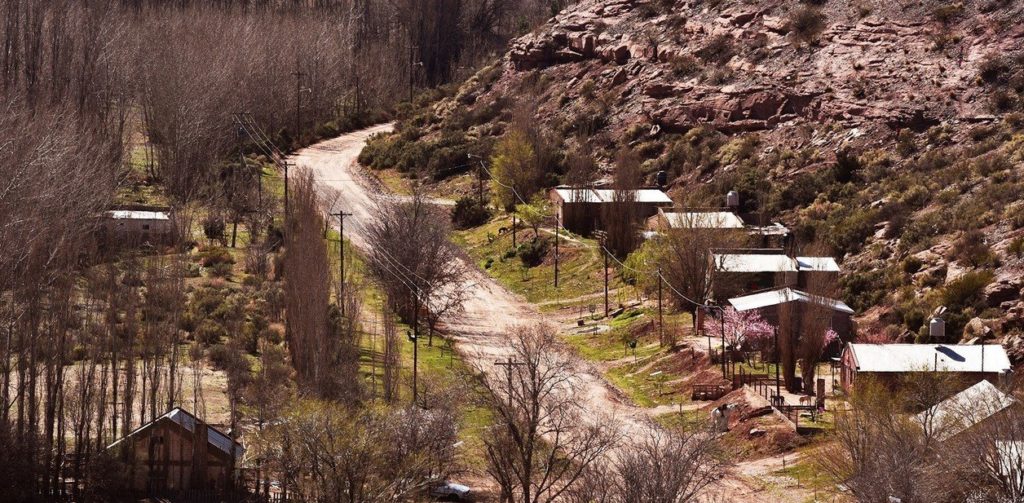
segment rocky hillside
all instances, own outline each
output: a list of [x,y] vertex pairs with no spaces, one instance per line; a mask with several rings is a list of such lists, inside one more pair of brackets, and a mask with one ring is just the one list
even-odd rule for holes
[[[998,336],[1019,342],[1024,320],[1021,297],[1024,244],[1024,114],[1024,4],[1010,0],[885,2],[876,0],[808,0],[804,2],[755,0],[586,0],[566,10],[533,33],[514,41],[504,59],[401,122],[397,136],[372,145],[364,159],[374,165],[429,170],[437,179],[454,175],[470,153],[488,156],[492,144],[525,109],[555,152],[584,152],[595,158],[602,177],[611,173],[617,151],[629,146],[644,159],[644,173],[669,172],[673,196],[681,204],[717,204],[727,189],[740,190],[745,209],[763,212],[794,227],[803,246],[826,247],[844,259],[846,299],[861,313],[861,330],[914,339],[935,307],[947,305],[949,325],[957,337]],[[559,155],[548,168],[554,176],[566,172],[569,161]]]

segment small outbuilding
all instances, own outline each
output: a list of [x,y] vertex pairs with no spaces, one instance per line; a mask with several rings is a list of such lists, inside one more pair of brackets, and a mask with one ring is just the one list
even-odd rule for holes
[[806,289],[815,285],[837,284],[840,268],[833,257],[805,257],[788,255],[781,249],[746,249],[732,251],[722,250],[710,255],[712,274],[712,295],[715,299],[722,300],[743,295],[752,292],[775,288],[793,287]]
[[982,380],[924,411],[918,414],[915,418],[922,427],[940,441],[950,440],[970,430],[981,428],[1004,417],[1014,408],[1019,406],[1016,400],[988,381]]
[[245,451],[242,445],[217,429],[212,427],[180,407],[176,407],[165,414],[133,431],[105,448],[125,464],[129,490],[147,494],[192,491],[215,493],[226,489],[234,476],[232,469],[240,462]]
[[654,230],[669,231],[675,229],[709,229],[732,230],[742,230],[746,227],[742,219],[733,212],[712,210],[706,211],[679,209],[659,208],[650,226]]
[[655,215],[659,208],[670,207],[674,204],[667,194],[658,189],[638,189],[626,191],[618,191],[613,189],[579,188],[560,186],[549,191],[549,197],[554,207],[559,221],[565,229],[578,234],[588,234],[596,230],[604,229],[603,217],[603,209],[615,204],[622,203],[624,199],[634,205],[637,210],[636,217],[643,221]]
[[841,340],[847,340],[853,334],[853,324],[851,317],[855,311],[842,301],[808,293],[794,288],[785,287],[729,299],[729,304],[739,312],[756,311],[766,321],[777,327],[782,316],[781,311],[787,306],[794,307],[797,312],[810,306],[819,306],[828,310],[832,314],[828,324]]
[[865,376],[871,376],[890,386],[895,386],[898,378],[908,374],[937,372],[954,373],[958,375],[964,389],[983,380],[998,382],[1012,371],[1012,366],[1004,348],[1000,344],[984,345],[890,344],[870,344],[850,343],[845,347],[841,359],[841,385],[847,392],[851,391],[858,380]]
[[174,224],[168,212],[159,210],[142,210],[121,209],[108,211],[104,215],[104,229],[109,246],[136,246],[144,244],[165,244],[172,241],[174,229]]

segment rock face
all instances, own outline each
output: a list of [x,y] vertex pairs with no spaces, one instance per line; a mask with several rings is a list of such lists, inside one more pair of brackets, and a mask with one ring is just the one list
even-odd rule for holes
[[[906,128],[920,131],[951,118],[975,120],[986,115],[988,103],[978,98],[977,67],[988,52],[1021,48],[1024,37],[1024,23],[1011,23],[1004,33],[995,33],[989,14],[973,11],[972,1],[955,32],[967,34],[957,43],[939,42],[952,27],[931,20],[931,7],[878,6],[861,17],[852,1],[834,1],[823,11],[826,28],[808,43],[790,36],[790,19],[797,7],[773,1],[720,2],[718,8],[704,8],[702,2],[678,1],[672,9],[632,0],[586,0],[554,17],[545,27],[513,42],[506,61],[517,72],[540,70],[557,77],[563,64],[583,64],[583,79],[613,88],[626,86],[629,95],[616,107],[638,112],[668,132],[685,130],[706,122],[725,132],[768,130],[796,119],[839,122],[845,125],[874,124],[896,131]],[[602,66],[636,64],[625,82],[618,73],[612,82],[598,76]]]

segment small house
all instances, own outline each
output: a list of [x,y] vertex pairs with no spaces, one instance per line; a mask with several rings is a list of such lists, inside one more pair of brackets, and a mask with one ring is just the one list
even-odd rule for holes
[[836,261],[830,257],[809,257],[791,256],[784,253],[782,249],[746,249],[744,250],[722,250],[711,254],[712,284],[712,295],[715,299],[722,300],[743,295],[751,292],[775,288],[793,287],[807,289],[816,285],[837,284],[840,269]]
[[731,230],[741,230],[745,228],[743,220],[734,213],[727,211],[709,211],[683,210],[664,208],[659,208],[656,215],[652,218],[649,227],[653,230],[669,231],[675,229],[708,229]]
[[619,191],[612,189],[578,188],[560,186],[550,190],[549,197],[555,209],[556,215],[563,228],[578,234],[589,234],[595,230],[600,230],[606,228],[602,221],[604,210],[612,205],[621,203],[625,200],[633,204],[637,211],[636,217],[642,221],[654,216],[660,208],[673,206],[673,202],[663,191],[656,189],[637,189],[626,191]]
[[801,314],[809,307],[820,307],[826,309],[829,316],[828,326],[838,335],[840,340],[848,340],[853,332],[852,316],[855,312],[848,305],[839,300],[811,294],[793,288],[785,287],[729,299],[729,304],[739,312],[756,311],[766,321],[777,327],[782,317],[781,310],[788,308],[793,308],[795,313]]
[[232,470],[240,461],[245,451],[241,444],[181,408],[174,408],[165,414],[133,431],[105,448],[124,463],[129,489],[146,494],[186,491],[201,491],[216,492],[225,489],[234,476]]
[[950,440],[968,431],[984,427],[1009,413],[1014,408],[1019,406],[1014,398],[1001,391],[989,381],[982,380],[924,411],[915,416],[916,421],[928,432],[940,441]]
[[1005,349],[1000,345],[875,344],[849,343],[844,350],[841,359],[841,385],[848,392],[852,390],[856,382],[864,376],[870,376],[894,387],[898,378],[908,374],[934,372],[954,373],[959,376],[964,389],[983,380],[997,382],[1013,370]]
[[104,213],[104,229],[110,245],[135,246],[145,244],[165,244],[171,242],[173,237],[174,225],[169,213],[165,211],[143,210],[111,210]]

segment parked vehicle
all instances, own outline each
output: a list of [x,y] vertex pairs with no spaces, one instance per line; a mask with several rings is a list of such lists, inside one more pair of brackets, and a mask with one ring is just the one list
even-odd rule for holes
[[440,500],[449,501],[471,501],[471,489],[467,486],[448,481],[436,487],[431,492],[432,496]]

